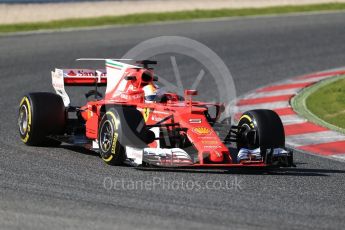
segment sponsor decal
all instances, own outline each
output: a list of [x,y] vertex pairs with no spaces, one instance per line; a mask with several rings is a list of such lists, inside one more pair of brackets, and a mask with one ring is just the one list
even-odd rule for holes
[[209,145],[210,146],[204,146],[204,148],[214,149],[219,148],[221,148],[221,146],[217,145],[213,146]]
[[213,136],[199,136],[198,139],[205,140],[216,140],[214,141],[218,140]]
[[195,127],[197,128],[193,128],[192,131],[197,134],[202,135],[206,135],[211,133],[212,131],[212,130],[206,127]]
[[156,115],[152,114],[151,119],[153,121],[157,121],[158,122],[162,120],[161,118]]
[[216,140],[202,140],[201,143],[207,145],[215,145],[220,143]]
[[189,123],[195,124],[199,124],[203,122],[202,121],[201,119],[189,119]]
[[77,76],[77,75],[74,71],[70,70],[72,71],[69,71],[67,75],[70,76]]
[[103,70],[97,70],[81,69],[72,69],[68,70],[63,70],[67,72],[66,75],[69,77],[93,77],[98,76],[97,73],[98,72],[96,71],[101,72],[101,77],[106,77],[106,72]]
[[128,95],[128,94],[121,93],[120,96],[120,98],[128,100],[134,100],[139,99],[143,97],[141,94]]
[[152,111],[152,109],[150,108],[144,108],[143,111],[143,117],[146,123],[148,119],[150,115],[150,114]]

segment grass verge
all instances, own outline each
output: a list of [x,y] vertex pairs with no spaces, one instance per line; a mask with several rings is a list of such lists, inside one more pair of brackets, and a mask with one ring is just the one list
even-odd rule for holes
[[345,10],[345,3],[331,3],[327,4],[304,5],[296,6],[281,6],[277,7],[255,8],[233,9],[205,10],[186,11],[162,13],[148,13],[136,14],[121,16],[110,16],[93,18],[73,19],[59,20],[46,22],[0,25],[0,33],[21,32],[26,31],[45,30],[69,28],[86,27],[112,25],[125,25],[149,23],[153,22],[176,21],[185,20],[202,19],[226,17],[250,16],[259,15],[282,14],[306,12],[328,11]]
[[320,125],[339,132],[345,133],[345,75],[344,75],[322,81],[311,86],[305,89],[292,99],[292,105],[294,109],[297,113],[311,121]]

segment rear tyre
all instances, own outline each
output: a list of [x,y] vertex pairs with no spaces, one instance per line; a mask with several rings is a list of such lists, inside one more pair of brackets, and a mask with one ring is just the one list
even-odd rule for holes
[[270,110],[259,109],[245,112],[241,117],[238,124],[240,132],[239,133],[237,147],[238,149],[245,148],[252,149],[261,148],[265,149],[276,148],[285,148],[285,139],[284,128],[280,118],[274,111]]
[[18,120],[19,132],[21,139],[26,145],[35,146],[58,146],[61,142],[51,139],[47,136],[52,135],[63,134],[65,128],[66,118],[66,114],[65,109],[62,98],[56,94],[45,92],[41,92],[37,93],[29,93],[23,97],[20,103]]

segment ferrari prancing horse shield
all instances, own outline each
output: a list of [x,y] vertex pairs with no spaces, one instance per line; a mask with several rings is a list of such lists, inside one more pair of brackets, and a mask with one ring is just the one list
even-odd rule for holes
[[143,113],[143,117],[145,122],[147,122],[148,119],[150,114],[152,111],[150,108],[144,108]]

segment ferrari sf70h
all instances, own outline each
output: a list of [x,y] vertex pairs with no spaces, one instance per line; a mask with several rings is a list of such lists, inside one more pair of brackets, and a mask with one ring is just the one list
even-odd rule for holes
[[[226,107],[220,103],[210,103],[193,100],[197,90],[185,90],[183,96],[173,92],[158,92],[157,79],[152,66],[158,62],[149,60],[137,61],[127,61],[111,59],[105,59],[105,69],[56,69],[52,73],[52,83],[56,93],[42,92],[27,93],[20,102],[18,122],[20,138],[28,146],[58,146],[61,142],[73,145],[82,146],[98,153],[106,164],[117,165],[125,164],[134,166],[151,167],[211,167],[215,168],[234,167],[267,167],[271,166],[284,167],[293,166],[293,156],[292,151],[285,148],[285,141],[284,128],[279,117],[273,110],[253,110],[243,113],[237,124],[233,124],[230,118],[220,118]],[[89,101],[84,105],[72,105],[64,86],[95,86],[92,90],[85,94]],[[106,86],[105,95],[99,92],[99,86]]]

